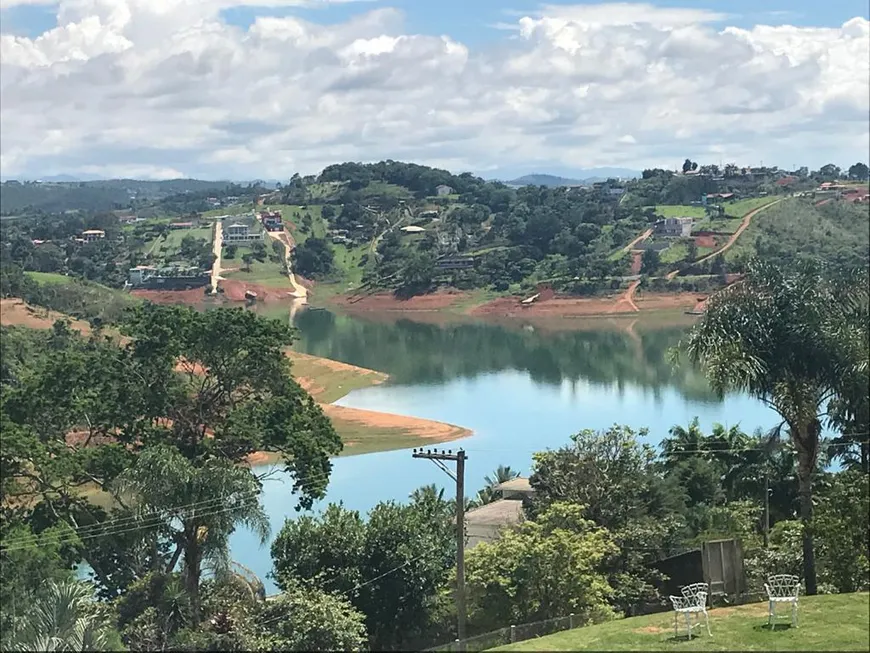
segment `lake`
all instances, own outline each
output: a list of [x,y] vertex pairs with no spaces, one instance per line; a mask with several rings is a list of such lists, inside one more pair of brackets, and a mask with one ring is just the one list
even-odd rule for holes
[[[739,394],[718,400],[701,374],[687,363],[674,369],[666,356],[685,333],[688,325],[663,326],[649,323],[643,318],[633,321],[604,319],[577,323],[577,330],[556,330],[521,324],[499,325],[472,321],[443,325],[380,317],[355,317],[320,310],[299,312],[295,320],[300,335],[295,347],[299,351],[389,373],[389,383],[353,392],[336,402],[342,405],[438,420],[470,428],[474,435],[438,447],[466,450],[466,495],[471,496],[484,486],[484,477],[503,463],[528,476],[533,452],[566,444],[570,435],[586,428],[601,429],[617,423],[650,430],[644,441],[658,445],[673,425],[687,425],[696,415],[707,433],[714,423],[740,426],[749,433],[757,427],[768,429],[778,423],[777,414],[756,400]],[[383,500],[405,501],[414,489],[433,482],[452,496],[454,483],[430,461],[411,458],[411,449],[335,458],[326,499],[315,505],[315,511],[334,501],[364,513]],[[268,544],[261,545],[250,532],[236,531],[230,541],[233,558],[263,579],[269,594],[276,589],[267,576],[272,567]],[[296,516],[296,499],[278,471],[264,483],[263,501],[275,536],[287,517]]]

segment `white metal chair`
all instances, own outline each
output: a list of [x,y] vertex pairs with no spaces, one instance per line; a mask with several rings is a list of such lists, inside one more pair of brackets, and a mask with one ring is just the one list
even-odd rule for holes
[[797,576],[784,574],[770,576],[765,584],[765,589],[768,595],[769,608],[768,625],[771,626],[777,618],[776,609],[776,604],[791,603],[791,621],[793,626],[797,628],[798,622],[797,612],[798,604],[798,599],[800,588],[800,580]]
[[709,586],[705,583],[696,583],[681,588],[681,596],[669,596],[674,610],[674,618],[675,638],[679,633],[678,626],[679,614],[683,615],[685,619],[688,639],[692,639],[693,628],[700,625],[700,616],[697,624],[692,624],[692,614],[704,615],[708,635],[712,636],[706,606]]

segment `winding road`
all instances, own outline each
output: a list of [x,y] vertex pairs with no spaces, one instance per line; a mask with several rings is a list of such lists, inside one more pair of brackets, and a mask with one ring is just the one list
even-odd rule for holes
[[[732,247],[739,237],[749,226],[753,217],[762,211],[782,201],[782,197],[747,213],[743,218],[741,223],[737,229],[730,237],[726,243],[718,250],[713,252],[694,262],[696,264],[703,263],[726,251]],[[674,270],[666,275],[666,279],[670,280],[675,278],[680,272],[680,270]]]

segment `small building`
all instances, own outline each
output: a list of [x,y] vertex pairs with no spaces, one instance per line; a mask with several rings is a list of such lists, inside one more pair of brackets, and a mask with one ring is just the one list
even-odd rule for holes
[[516,478],[499,485],[494,489],[501,493],[502,498],[466,512],[466,524],[467,548],[471,548],[480,542],[491,541],[497,538],[502,529],[520,524],[524,520],[523,500],[531,497],[534,493],[527,478]]
[[693,221],[692,217],[669,217],[657,221],[654,226],[655,233],[667,237],[687,237],[691,236]]
[[470,256],[453,256],[440,259],[436,261],[436,266],[438,269],[445,270],[468,269],[474,267],[474,258]]
[[410,225],[412,226],[406,226],[401,228],[401,232],[402,231],[406,233],[413,234],[422,233],[426,231],[424,227],[416,226]]
[[444,196],[452,194],[454,192],[453,188],[447,185],[441,185],[437,186],[435,190],[437,196]]
[[105,238],[105,230],[91,229],[82,232],[82,240],[87,243],[94,242],[99,240]]
[[609,188],[608,190],[608,194],[612,196],[621,196],[625,193],[625,189],[623,188]]
[[169,225],[170,229],[175,230],[191,229],[196,225],[192,222],[174,222]]
[[155,273],[156,268],[152,266],[148,266],[140,265],[128,270],[128,281],[131,286],[138,287],[145,285],[146,280]]

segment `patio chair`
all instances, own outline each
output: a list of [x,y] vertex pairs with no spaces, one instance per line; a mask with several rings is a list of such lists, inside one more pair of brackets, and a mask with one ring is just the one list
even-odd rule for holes
[[784,574],[770,576],[765,584],[765,589],[768,595],[769,608],[768,621],[769,626],[773,624],[777,617],[776,612],[776,604],[791,603],[791,621],[793,626],[797,628],[798,622],[797,611],[800,586],[800,580],[797,576]]
[[675,637],[679,634],[678,623],[680,614],[684,616],[686,624],[688,638],[691,639],[693,628],[700,625],[700,616],[697,623],[692,625],[692,614],[704,615],[708,635],[712,637],[706,605],[708,593],[708,585],[704,583],[697,583],[683,587],[681,591],[682,596],[669,596],[674,610],[674,619]]

